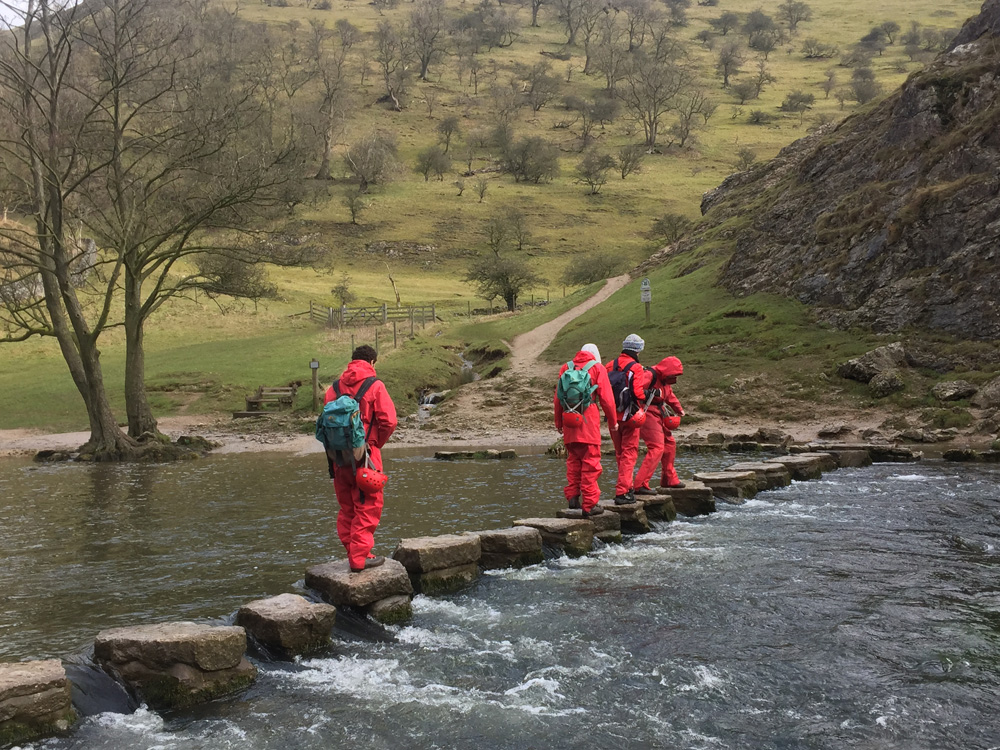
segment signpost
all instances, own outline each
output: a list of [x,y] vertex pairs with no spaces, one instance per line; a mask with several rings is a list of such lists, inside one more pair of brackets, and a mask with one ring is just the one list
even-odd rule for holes
[[319,392],[318,375],[319,363],[317,359],[312,359],[309,366],[310,366],[312,373],[313,401],[313,411],[318,413],[319,407]]
[[643,302],[645,306],[645,314],[646,322],[649,323],[650,321],[651,286],[649,278],[644,278],[640,285],[641,295],[641,302]]

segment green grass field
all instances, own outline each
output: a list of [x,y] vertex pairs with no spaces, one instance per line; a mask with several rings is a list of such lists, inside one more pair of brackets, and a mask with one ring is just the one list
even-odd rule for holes
[[[455,174],[428,181],[412,170],[416,152],[436,141],[435,126],[446,116],[459,115],[464,133],[492,124],[485,83],[477,96],[457,76],[453,58],[432,66],[430,82],[413,81],[409,107],[394,113],[375,101],[382,92],[377,72],[355,85],[355,106],[339,149],[376,125],[398,134],[401,162],[394,181],[373,191],[358,226],[352,226],[340,199],[347,181],[338,162],[333,182],[316,185],[321,197],[282,227],[284,233],[315,237],[332,250],[320,269],[272,269],[281,299],[222,312],[209,301],[175,301],[150,321],[147,336],[147,375],[155,410],[162,415],[234,410],[256,386],[310,380],[309,360],[318,357],[325,382],[348,361],[350,333],[335,334],[294,316],[308,309],[311,300],[334,305],[331,289],[347,273],[359,305],[396,303],[388,277],[391,272],[403,305],[435,303],[443,322],[419,332],[416,339],[392,351],[391,328],[382,330],[380,370],[398,401],[412,406],[420,389],[447,386],[460,372],[460,351],[503,347],[500,341],[553,317],[594,290],[564,289],[559,280],[567,264],[580,254],[607,250],[634,264],[648,257],[660,244],[649,232],[654,219],[670,211],[696,220],[701,195],[733,171],[737,151],[745,146],[765,160],[823,119],[840,118],[853,111],[819,89],[828,68],[843,85],[851,75],[837,60],[809,61],[800,52],[803,39],[817,37],[846,51],[875,24],[892,19],[905,29],[912,20],[936,29],[957,27],[978,9],[979,2],[892,1],[875,7],[857,0],[812,0],[813,18],[770,55],[766,65],[777,79],[758,100],[739,107],[714,73],[715,55],[694,37],[723,11],[776,10],[777,2],[721,0],[718,7],[691,5],[688,25],[676,30],[717,110],[689,147],[649,154],[639,172],[623,180],[613,175],[599,195],[588,195],[573,173],[580,156],[576,128],[558,127],[568,116],[559,103],[562,94],[591,95],[603,86],[599,76],[584,77],[582,48],[564,48],[565,36],[550,4],[542,6],[539,29],[527,27],[528,12],[516,44],[481,55],[502,83],[517,64],[534,65],[542,52],[571,54],[568,61],[553,61],[552,72],[565,82],[559,99],[537,112],[523,108],[514,126],[518,136],[541,135],[561,148],[561,175],[547,185],[516,184],[512,178],[490,170],[486,198],[480,201],[468,179],[460,197]],[[678,354],[687,364],[686,378],[705,412],[720,408],[755,408],[748,383],[765,381],[805,404],[825,393],[832,363],[880,341],[876,337],[817,328],[803,307],[779,298],[732,299],[713,286],[715,265],[681,277],[673,264],[650,273],[654,291],[653,319],[646,324],[636,282],[565,330],[548,354],[554,360],[566,359],[585,338],[611,354],[624,334],[635,329],[647,339],[649,355]],[[0,428],[82,429],[86,423],[83,407],[53,341],[33,341],[0,347]],[[519,207],[528,217],[532,238],[524,251],[546,283],[526,294],[552,303],[517,316],[470,322],[467,310],[487,305],[462,278],[471,258],[485,247],[481,228],[488,217],[509,205]],[[381,18],[373,6],[351,0],[332,0],[331,10],[310,9],[293,2],[287,7],[253,5],[240,9],[244,18],[307,32],[308,20],[346,18],[366,32]],[[918,67],[896,43],[871,61],[879,82],[888,93]],[[102,341],[102,361],[115,408],[122,409],[123,343],[114,329]],[[642,131],[623,116],[597,133],[597,147],[611,153],[622,145],[641,141]],[[786,94],[798,89],[816,94],[816,105],[802,117],[777,111]],[[374,241],[409,242],[430,248],[399,258],[365,251]],[[748,124],[748,115],[756,108],[776,116],[769,125]],[[401,23],[413,7],[405,2],[384,16]],[[480,150],[472,168],[487,168],[487,154]],[[308,387],[302,389],[298,407],[309,409]],[[755,406],[782,410],[787,404],[774,403]],[[468,10],[468,6],[449,0],[448,8]]]

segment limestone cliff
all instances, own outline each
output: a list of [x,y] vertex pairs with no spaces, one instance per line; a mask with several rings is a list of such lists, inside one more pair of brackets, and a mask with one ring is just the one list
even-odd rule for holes
[[696,233],[669,254],[692,251],[709,244],[731,255],[721,271],[719,283],[738,295],[767,291],[784,294],[816,306],[818,316],[840,326],[863,325],[882,332],[914,327],[942,330],[969,339],[1000,339],[1000,0],[987,0],[978,16],[967,22],[951,47],[924,70],[911,76],[901,89],[877,105],[853,115],[835,127],[793,143],[770,163],[732,176],[704,196],[702,209],[706,216]]

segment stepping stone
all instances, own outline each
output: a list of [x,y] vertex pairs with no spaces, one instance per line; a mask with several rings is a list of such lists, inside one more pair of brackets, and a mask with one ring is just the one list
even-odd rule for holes
[[403,595],[410,596],[414,591],[405,567],[397,561],[388,558],[383,565],[356,573],[351,572],[347,560],[338,560],[310,567],[305,573],[305,585],[320,593],[326,601],[337,606],[349,606],[363,608],[386,598]]
[[539,530],[528,526],[518,526],[505,529],[473,532],[479,538],[481,550],[479,565],[483,570],[513,567],[518,568],[542,562],[544,558],[542,549],[543,543],[542,536]]
[[616,505],[613,500],[600,502],[605,511],[617,514],[620,518],[622,532],[629,534],[639,534],[648,533],[651,529],[645,509],[645,503],[637,501],[630,504]]
[[796,481],[806,481],[821,478],[823,461],[807,454],[792,454],[790,455],[766,459],[765,463],[773,463],[785,466],[791,474],[791,478]]
[[756,474],[759,491],[788,486],[791,482],[791,475],[788,469],[781,464],[761,462],[745,462],[731,465],[724,470],[728,472],[752,472]]
[[190,621],[108,629],[97,634],[94,646],[95,660],[105,669],[135,691],[151,706],[157,708],[179,708],[206,702],[249,686],[256,679],[257,669],[245,659],[246,633],[242,627],[201,625]]
[[822,472],[827,472],[836,470],[838,466],[837,460],[833,454],[829,452],[819,452],[811,451],[803,453],[797,455],[801,458],[812,458],[818,461]]
[[53,659],[15,663],[0,663],[0,746],[5,747],[56,734],[67,730],[77,717],[71,702],[71,686],[60,660]]
[[489,459],[509,460],[517,458],[516,453],[513,449],[496,450],[492,449],[487,450],[467,451],[436,451],[433,458],[440,460],[466,460]]
[[412,610],[411,595],[390,596],[367,605],[363,610],[374,619],[381,623],[389,625],[407,621],[412,618]]
[[450,593],[458,590],[475,580],[479,574],[479,562],[481,555],[480,539],[473,535],[442,535],[434,537],[419,537],[400,540],[392,556],[406,568],[415,591],[426,594]]
[[245,628],[248,634],[264,646],[292,657],[324,648],[330,643],[330,632],[336,620],[336,608],[328,604],[310,602],[302,596],[288,593],[251,602],[238,609],[236,624]]
[[687,517],[693,517],[712,514],[716,512],[716,501],[711,488],[701,482],[693,481],[685,481],[685,488],[669,488],[661,487],[657,489],[658,494],[665,495],[670,497],[677,512]]
[[535,528],[540,532],[544,545],[564,551],[568,556],[575,557],[584,556],[592,550],[595,529],[590,520],[561,518],[528,518],[515,520],[513,524],[516,527],[523,526]]
[[694,480],[701,482],[710,488],[715,496],[732,504],[741,504],[748,498],[754,497],[757,493],[757,476],[753,471],[736,472],[723,471],[719,472],[706,472],[694,474]]
[[654,520],[671,522],[675,520],[677,515],[677,511],[670,496],[659,493],[653,496],[647,495],[637,496],[637,500],[643,503],[645,512],[649,520]]
[[607,544],[614,543],[621,543],[623,540],[621,526],[621,515],[610,512],[606,512],[584,519],[580,509],[560,509],[556,514],[559,518],[582,519],[594,524],[594,537]]

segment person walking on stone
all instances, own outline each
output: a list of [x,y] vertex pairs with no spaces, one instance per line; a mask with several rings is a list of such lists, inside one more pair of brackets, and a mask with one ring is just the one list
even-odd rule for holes
[[619,505],[635,502],[633,487],[633,474],[638,455],[641,415],[647,395],[645,388],[648,377],[638,360],[639,353],[644,349],[644,340],[635,333],[628,335],[623,341],[621,355],[605,364],[616,403],[617,421],[620,428],[611,434],[616,454],[618,473],[615,491],[615,503]]
[[356,471],[365,461],[378,472],[382,471],[381,449],[397,427],[396,410],[383,382],[377,378],[374,366],[378,355],[372,346],[361,345],[352,352],[352,359],[341,376],[326,391],[324,403],[329,403],[345,395],[353,397],[358,403],[358,412],[364,428],[365,446],[351,461],[350,451],[345,458],[338,454],[332,458],[327,450],[328,465],[339,507],[337,519],[337,534],[347,553],[349,565],[352,573],[384,564],[384,557],[373,555],[374,533],[380,521],[383,505],[383,491],[363,491],[358,487]]
[[598,481],[602,472],[600,447],[601,443],[600,412],[603,411],[613,436],[617,431],[617,419],[614,400],[606,371],[601,361],[600,353],[596,345],[587,343],[571,360],[562,366],[554,400],[555,428],[562,434],[566,450],[567,478],[564,494],[570,508],[580,508],[584,517],[602,513],[603,509],[598,506],[600,495]]
[[648,450],[635,479],[635,495],[655,495],[656,491],[650,487],[650,481],[657,468],[657,464],[662,463],[660,486],[668,488],[682,488],[686,485],[679,479],[675,469],[676,443],[671,432],[680,425],[680,418],[684,413],[681,403],[671,389],[683,371],[683,365],[677,357],[670,356],[648,369],[652,379],[648,388],[656,390],[647,411],[647,417],[640,429],[640,436]]

